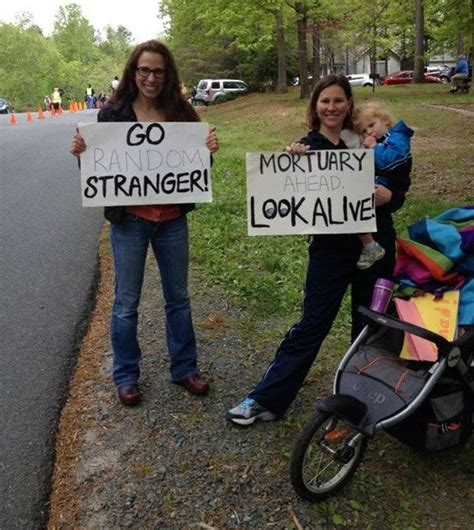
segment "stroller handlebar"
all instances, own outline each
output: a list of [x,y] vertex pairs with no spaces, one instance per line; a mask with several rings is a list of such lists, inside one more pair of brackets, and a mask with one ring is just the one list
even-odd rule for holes
[[450,342],[440,335],[424,328],[400,320],[384,313],[379,313],[362,306],[358,306],[358,311],[369,320],[381,325],[413,334],[434,343],[437,347],[440,354],[445,354],[454,346]]

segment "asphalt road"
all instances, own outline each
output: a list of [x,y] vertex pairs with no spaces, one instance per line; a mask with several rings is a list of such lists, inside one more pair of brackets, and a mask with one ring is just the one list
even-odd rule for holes
[[9,116],[0,114],[0,530],[39,528],[45,521],[53,462],[55,434],[60,411],[66,397],[69,378],[74,366],[78,342],[91,306],[91,298],[97,271],[97,254],[99,237],[103,220],[101,208],[81,208],[79,173],[76,161],[67,151],[77,121],[95,121],[95,111],[83,111],[38,121],[33,113],[33,122],[27,122],[24,114],[17,115],[18,125],[9,125]]

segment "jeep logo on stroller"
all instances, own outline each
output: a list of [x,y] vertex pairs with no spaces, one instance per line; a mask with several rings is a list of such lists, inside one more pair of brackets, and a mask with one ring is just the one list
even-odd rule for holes
[[385,402],[386,396],[382,393],[375,390],[371,389],[367,382],[359,383],[356,382],[353,386],[354,393],[360,394],[375,404],[381,404]]

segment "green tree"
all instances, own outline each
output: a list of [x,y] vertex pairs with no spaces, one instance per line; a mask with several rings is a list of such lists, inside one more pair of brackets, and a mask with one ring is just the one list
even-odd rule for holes
[[427,31],[430,37],[430,51],[434,54],[439,54],[445,52],[449,52],[455,55],[462,53],[471,54],[471,63],[474,63],[474,0],[425,0],[426,7]]
[[24,19],[21,25],[5,24],[0,24],[0,95],[9,98],[18,112],[25,109],[33,110],[42,103],[43,95],[50,94],[54,85],[59,83],[58,72],[63,70],[65,66],[64,60],[57,50],[52,40],[45,38],[36,26],[27,27]]
[[67,62],[78,60],[85,64],[92,64],[99,59],[95,29],[82,14],[81,7],[77,4],[72,3],[64,6],[60,6],[55,19],[53,34],[53,38],[56,45],[61,54]]
[[[243,2],[236,0],[216,0],[201,6],[197,13],[194,3],[184,0],[164,0],[162,3],[163,13],[169,17],[168,37],[173,50],[183,63],[191,63],[196,71],[204,62],[205,68],[204,77],[223,75],[231,67],[234,76],[238,76],[255,83],[272,80],[277,80],[278,91],[286,91],[286,70],[287,54],[286,33],[288,26],[288,16],[292,14],[283,0],[250,0]],[[255,65],[263,63],[263,57],[268,62],[265,68],[256,70]],[[229,50],[232,54],[234,60],[229,60]],[[208,61],[202,61],[202,57],[207,57]]]
[[99,43],[99,50],[105,55],[113,59],[120,64],[125,63],[127,57],[130,52],[132,46],[131,43],[132,33],[125,27],[120,25],[115,28],[111,26],[106,26],[106,38]]

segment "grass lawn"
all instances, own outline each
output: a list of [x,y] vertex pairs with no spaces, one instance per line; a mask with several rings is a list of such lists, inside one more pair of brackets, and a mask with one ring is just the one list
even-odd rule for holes
[[[242,309],[245,316],[239,323],[244,338],[264,361],[249,363],[248,369],[255,369],[256,381],[264,365],[270,360],[282,335],[299,314],[306,260],[307,238],[302,236],[247,237],[245,167],[245,152],[276,151],[306,134],[305,116],[307,100],[300,100],[297,88],[285,95],[253,94],[223,104],[199,109],[203,120],[217,127],[221,147],[213,167],[214,204],[200,206],[190,217],[191,225],[192,259],[199,281],[210,290],[219,289],[231,304]],[[335,525],[370,528],[374,520],[385,520],[384,528],[468,528],[469,514],[463,512],[463,503],[469,504],[468,490],[473,486],[472,473],[470,485],[462,481],[462,471],[474,469],[472,452],[455,452],[432,457],[411,452],[387,436],[381,435],[369,444],[366,460],[345,494],[312,508],[316,519],[318,513],[330,514]],[[412,186],[404,207],[394,216],[398,231],[424,216],[433,216],[450,207],[474,203],[474,161],[472,143],[474,136],[474,95],[450,95],[447,85],[410,85],[389,87],[363,88],[354,90],[356,104],[374,99],[384,102],[397,117],[403,119],[414,129]],[[349,320],[347,300],[297,401],[298,414],[290,414],[280,425],[279,437],[284,465],[288,463],[291,443],[307,419],[315,398],[329,392],[337,361],[348,346]]]
[[[292,89],[288,95],[254,94],[223,104],[205,108],[200,107],[202,119],[217,127],[221,148],[217,155],[213,169],[214,204],[200,207],[191,217],[193,226],[193,257],[200,265],[211,285],[220,284],[231,300],[243,305],[257,315],[285,316],[294,311],[301,298],[301,282],[306,260],[306,238],[289,236],[247,237],[245,170],[245,153],[255,151],[276,151],[307,133],[304,121],[307,101],[299,99],[298,89]],[[474,113],[474,95],[450,95],[446,85],[377,87],[375,97],[369,87],[354,90],[356,104],[374,98],[388,105],[397,118],[403,119],[414,129],[412,186],[404,207],[395,216],[396,227],[401,229],[425,215],[432,216],[451,206],[466,204],[473,201],[474,159],[472,155],[472,141],[474,130],[474,114],[469,116],[442,107],[452,105]]]
[[[221,285],[229,300],[246,308],[254,314],[256,327],[260,329],[262,325],[256,320],[263,315],[271,315],[273,319],[284,318],[285,324],[297,316],[301,299],[306,258],[307,238],[302,236],[247,237],[245,167],[245,153],[255,151],[276,151],[305,134],[307,130],[304,120],[308,101],[299,99],[299,90],[295,88],[288,95],[254,94],[224,104],[206,108],[200,107],[202,119],[217,127],[221,146],[213,168],[214,204],[202,206],[191,216],[193,229],[192,246],[193,260],[198,263],[210,287]],[[451,105],[474,113],[474,95],[450,95],[446,85],[377,87],[375,96],[370,88],[355,89],[355,104],[374,98],[386,104],[398,118],[404,119],[414,129],[412,186],[404,206],[394,217],[398,231],[426,215],[432,216],[449,207],[473,202],[473,185],[474,163],[472,153],[472,141],[474,130],[474,116],[443,108]],[[333,334],[347,336],[347,312],[343,311]]]

